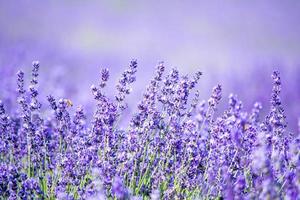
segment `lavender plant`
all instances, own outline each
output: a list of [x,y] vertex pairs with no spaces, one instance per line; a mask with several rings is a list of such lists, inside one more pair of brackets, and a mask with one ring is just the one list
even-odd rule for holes
[[[146,199],[292,199],[300,199],[300,142],[299,133],[288,133],[285,112],[280,98],[281,84],[280,73],[276,71],[272,74],[273,84],[270,111],[264,119],[260,114],[262,106],[259,102],[254,104],[253,109],[248,112],[243,109],[243,105],[236,95],[230,94],[227,109],[218,116],[216,110],[222,96],[222,88],[219,84],[213,90],[209,100],[200,102],[199,91],[193,92],[202,74],[198,71],[193,77],[181,76],[177,69],[172,69],[168,75],[164,75],[165,67],[162,62],[157,65],[154,76],[147,87],[126,129],[120,125],[122,114],[127,111],[126,97],[131,93],[131,84],[136,80],[137,60],[132,60],[118,82],[115,98],[109,98],[105,89],[109,76],[109,69],[103,69],[100,74],[100,82],[98,86],[92,85],[91,90],[95,100],[96,107],[92,120],[88,120],[83,107],[79,106],[72,117],[72,102],[68,99],[57,99],[51,95],[46,97],[50,105],[44,105],[40,102],[38,89],[39,63],[33,61],[32,77],[28,89],[25,88],[24,73],[20,70],[17,74],[18,107],[15,113],[7,113],[4,102],[0,101],[0,199]],[[52,111],[50,116],[45,114],[48,109]]]

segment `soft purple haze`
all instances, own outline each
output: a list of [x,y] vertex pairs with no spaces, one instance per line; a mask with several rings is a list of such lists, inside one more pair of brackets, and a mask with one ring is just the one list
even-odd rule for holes
[[[159,61],[163,60],[168,68],[177,67],[182,73],[191,73],[197,70],[203,71],[204,75],[200,81],[201,97],[205,98],[209,97],[211,88],[218,83],[222,84],[224,89],[224,96],[228,96],[230,92],[236,93],[245,103],[246,107],[251,107],[256,100],[262,101],[267,109],[271,91],[271,80],[269,76],[274,69],[280,70],[282,77],[283,102],[287,111],[290,128],[295,128],[297,118],[300,114],[299,104],[300,100],[300,27],[299,23],[300,13],[300,2],[294,1],[232,1],[228,2],[214,1],[192,1],[188,2],[170,1],[159,2],[133,1],[126,3],[122,1],[68,1],[59,3],[54,1],[0,1],[0,98],[8,98],[8,91],[15,90],[15,73],[17,69],[21,68],[29,72],[32,60],[39,60],[41,64],[41,87],[46,87],[50,91],[42,91],[71,99],[77,104],[83,104],[91,99],[90,85],[98,79],[101,67],[108,67],[112,73],[112,81],[116,79],[132,57],[138,59],[139,66],[138,77],[143,77],[143,81],[138,78],[134,93],[128,98],[133,102],[141,96],[140,92],[153,74],[153,68]],[[113,88],[114,82],[108,85]]]

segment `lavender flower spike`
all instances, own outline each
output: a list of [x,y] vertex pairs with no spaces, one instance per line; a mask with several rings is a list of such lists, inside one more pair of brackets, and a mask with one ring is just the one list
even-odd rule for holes
[[[272,74],[273,84],[270,110],[263,121],[262,103],[255,103],[252,109],[243,108],[243,103],[234,95],[229,95],[229,106],[222,112],[216,112],[222,97],[222,88],[220,84],[213,88],[209,101],[200,101],[201,94],[196,86],[203,73],[197,72],[194,76],[182,75],[177,69],[173,69],[165,76],[166,67],[162,62],[158,63],[154,75],[138,103],[134,114],[126,110],[126,96],[130,94],[132,84],[136,79],[137,61],[132,60],[118,82],[116,97],[109,98],[114,95],[105,91],[110,75],[108,69],[101,69],[99,84],[91,86],[93,96],[96,101],[95,110],[91,115],[84,106],[72,106],[68,96],[56,100],[51,94],[46,98],[50,105],[42,108],[38,97],[43,88],[38,89],[39,63],[34,61],[29,88],[25,91],[25,77],[22,71],[17,72],[17,102],[19,107],[15,109],[14,104],[8,105],[6,99],[0,102],[0,199],[8,200],[19,199],[68,199],[72,200],[91,199],[116,199],[121,200],[140,199],[300,199],[299,183],[300,179],[300,134],[288,132],[281,94],[281,79],[277,70]],[[122,111],[129,120],[124,122],[120,115]],[[191,98],[192,89],[196,90],[195,96]],[[300,119],[298,124],[300,132]]]

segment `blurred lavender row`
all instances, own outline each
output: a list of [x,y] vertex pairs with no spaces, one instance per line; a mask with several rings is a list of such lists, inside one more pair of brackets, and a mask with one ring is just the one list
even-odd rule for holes
[[[228,3],[216,1],[208,1],[184,3],[179,1],[165,2],[149,2],[131,1],[131,3],[116,0],[110,1],[71,2],[33,1],[33,0],[21,2],[14,1],[0,1],[0,97],[5,100],[14,89],[12,85],[17,68],[29,73],[31,61],[37,59],[43,63],[42,72],[40,79],[45,88],[42,92],[55,94],[60,97],[68,98],[77,103],[88,104],[90,96],[88,89],[92,83],[96,81],[99,67],[109,68],[113,81],[121,72],[125,62],[136,57],[140,63],[140,69],[138,83],[129,99],[133,106],[153,72],[153,67],[159,61],[164,61],[168,69],[175,67],[184,73],[190,73],[196,70],[201,70],[206,77],[199,84],[202,99],[207,99],[211,88],[217,83],[223,84],[225,94],[232,92],[236,93],[243,101],[246,108],[250,108],[255,101],[260,101],[267,106],[270,80],[266,79],[274,70],[279,70],[283,78],[283,88],[282,99],[285,104],[290,130],[296,130],[297,117],[300,113],[299,103],[300,99],[299,83],[300,75],[299,48],[300,38],[300,29],[298,24],[300,3],[290,0],[283,2],[279,1],[265,2],[257,1]],[[114,81],[108,86],[113,90]],[[221,101],[221,109],[225,105],[225,101]]]

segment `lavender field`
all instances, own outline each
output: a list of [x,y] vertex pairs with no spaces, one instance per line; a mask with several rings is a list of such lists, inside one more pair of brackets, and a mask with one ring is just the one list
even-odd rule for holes
[[300,49],[299,2],[293,1],[267,3],[259,1],[227,3],[208,1],[185,3],[178,1],[157,3],[136,1],[130,3],[116,0],[95,2],[66,1],[58,3],[48,0],[42,1],[0,1],[0,200],[65,200],[122,200],[139,199],[238,200],[243,199],[300,200]]

